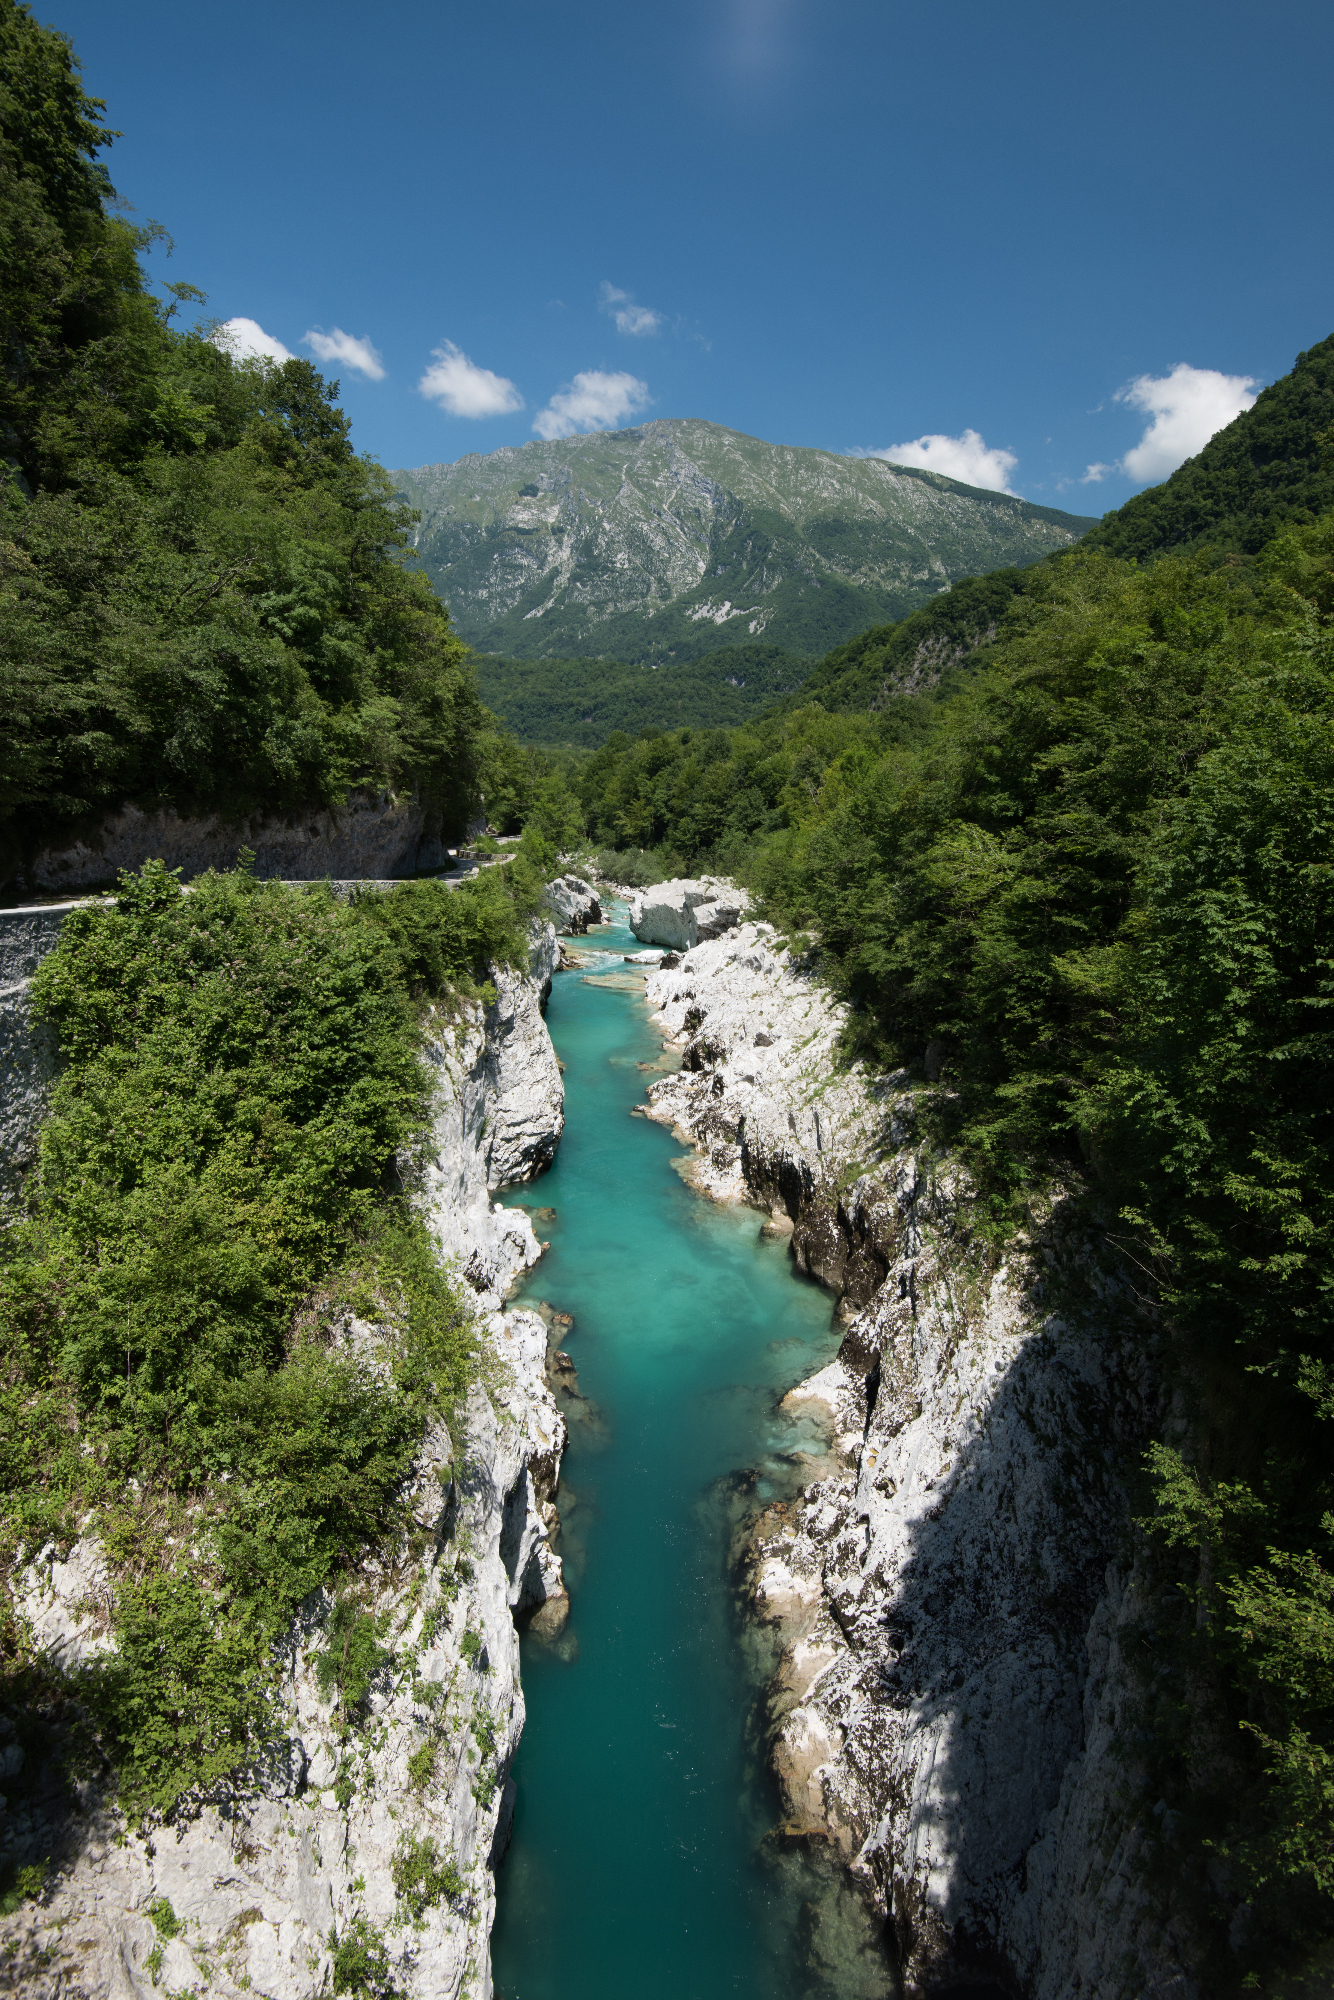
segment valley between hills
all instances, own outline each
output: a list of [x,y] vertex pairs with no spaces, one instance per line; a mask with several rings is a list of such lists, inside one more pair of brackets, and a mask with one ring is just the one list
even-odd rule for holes
[[918,472],[669,419],[392,476],[354,446],[336,388],[307,359],[237,355],[151,287],[139,230],[95,157],[110,137],[66,38],[0,0],[3,291],[7,509],[0,559],[0,1489],[0,1988],[36,2000],[492,2000],[532,2000],[1144,2000],[1329,2000],[1334,1956],[1334,337],[1312,346],[1176,472],[1097,524]]

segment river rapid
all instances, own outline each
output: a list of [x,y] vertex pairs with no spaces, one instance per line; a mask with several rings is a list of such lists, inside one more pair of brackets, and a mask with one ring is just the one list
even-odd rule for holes
[[663,1053],[642,996],[642,981],[622,960],[639,943],[621,923],[589,937],[589,965],[556,978],[547,1019],[565,1073],[567,1126],[553,1171],[513,1196],[551,1246],[522,1295],[574,1317],[558,1334],[579,1374],[559,1504],[574,1613],[558,1641],[524,1637],[523,1678],[529,1718],[519,1755],[513,1843],[501,1871],[493,1959],[499,2000],[887,2000],[895,1978],[841,1869],[784,1837],[764,1755],[757,1698],[772,1661],[762,1636],[740,1620],[733,1577],[737,1537],[749,1515],[808,1481],[824,1439],[777,1409],[783,1391],[830,1359],[838,1344],[828,1293],[794,1275],[784,1241],[765,1240],[755,1211],[721,1207],[693,1193],[671,1166],[681,1147],[661,1126],[631,1114]]

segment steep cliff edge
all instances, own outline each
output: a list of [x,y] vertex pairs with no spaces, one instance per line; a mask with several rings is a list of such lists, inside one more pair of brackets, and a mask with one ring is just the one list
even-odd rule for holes
[[827,1475],[756,1525],[746,1578],[755,1615],[774,1626],[783,1653],[768,1699],[773,1757],[792,1834],[834,1843],[893,1926],[909,1991],[927,1993],[955,1978],[984,1976],[1041,2000],[1199,1990],[1183,1968],[1191,1940],[1172,1923],[1144,1866],[1147,1838],[1129,1757],[1138,1690],[1134,1643],[1144,1608],[1126,1568],[1126,1484],[1157,1398],[1150,1334],[1059,1198],[1033,1233],[997,1254],[974,1234],[963,1176],[920,1145],[909,1078],[840,1070],[835,1054],[843,1012],[763,924],[746,924],[648,977],[660,1024],[683,1048],[683,1069],[651,1086],[651,1112],[699,1149],[687,1172],[703,1192],[769,1210],[772,1227],[791,1230],[796,1263],[837,1290],[848,1329],[836,1361],[787,1399],[827,1411],[834,1441]]
[[[110,1803],[95,1766],[63,1770],[58,1739],[42,1739],[20,1711],[1,1720],[0,1865],[46,1871],[41,1895],[4,1920],[0,1990],[114,2000],[190,1991],[301,2000],[369,1980],[423,2000],[488,1995],[494,1866],[506,1844],[513,1794],[508,1772],[524,1721],[515,1616],[558,1630],[568,1603],[551,1537],[565,1427],[545,1380],[546,1327],[535,1313],[502,1310],[503,1293],[541,1251],[526,1218],[492,1207],[491,1194],[549,1164],[563,1127],[562,1084],[539,1008],[560,954],[551,924],[535,926],[531,974],[496,972],[494,1003],[470,1002],[435,1023],[428,1051],[438,1079],[425,1152],[411,1165],[432,1231],[444,1255],[458,1258],[476,1292],[485,1361],[451,1438],[442,1420],[430,1426],[401,1499],[402,1531],[339,1589],[373,1622],[376,1644],[361,1702],[344,1701],[338,1673],[337,1605],[327,1590],[308,1599],[280,1646],[269,1749],[261,1763],[182,1803],[164,1823],[134,1826]],[[40,1551],[14,1580],[14,1608],[52,1664],[69,1669],[107,1645],[107,1553],[90,1537]],[[385,1327],[349,1316],[338,1334],[364,1369],[384,1372]]]

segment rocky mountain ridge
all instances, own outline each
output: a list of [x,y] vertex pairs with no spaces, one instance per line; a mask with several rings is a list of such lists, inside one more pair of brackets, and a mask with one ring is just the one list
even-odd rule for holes
[[1031,561],[1077,540],[1093,521],[918,470],[816,450],[772,445],[700,420],[660,419],[626,430],[526,445],[393,474],[403,497],[423,515],[414,540],[422,561],[461,634],[481,651],[531,657],[595,653],[662,668],[718,647],[760,639],[805,656],[822,654],[864,628],[905,614],[962,576]]
[[646,984],[657,1022],[683,1053],[682,1069],[650,1086],[650,1112],[698,1150],[688,1173],[700,1191],[767,1211],[770,1228],[790,1232],[796,1264],[836,1290],[847,1330],[836,1362],[789,1394],[789,1407],[824,1411],[832,1434],[829,1468],[795,1503],[775,1505],[758,1521],[746,1555],[745,1588],[755,1616],[772,1629],[780,1657],[766,1707],[771,1751],[792,1835],[832,1843],[893,1929],[909,1993],[982,1978],[1042,2000],[1164,1993],[1199,2000],[1188,1928],[1164,1911],[1155,1882],[1171,1837],[1140,1796],[1132,1730],[1140,1699],[1137,1639],[1151,1610],[1124,1553],[1126,1477],[1162,1393],[1136,1307],[1058,1202],[1036,1230],[995,1257],[972,1231],[964,1176],[921,1146],[909,1077],[840,1070],[835,1052],[844,1012],[766,925],[747,922],[664,963]]

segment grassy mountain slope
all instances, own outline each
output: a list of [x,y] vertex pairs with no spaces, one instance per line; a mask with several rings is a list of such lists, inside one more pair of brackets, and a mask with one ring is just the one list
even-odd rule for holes
[[776,446],[697,420],[659,420],[628,430],[528,445],[393,475],[403,496],[422,512],[417,550],[462,635],[482,650],[517,657],[613,656],[639,666],[694,659],[718,647],[760,640],[814,658],[870,625],[903,615],[961,576],[1032,561],[1079,538],[1087,520],[924,472],[820,451]]
[[712,651],[695,660],[668,663],[660,668],[602,659],[517,659],[480,655],[475,660],[480,697],[521,743],[593,748],[618,730],[634,733],[643,728],[713,727],[739,724],[799,687],[810,665],[777,647],[756,643]]

